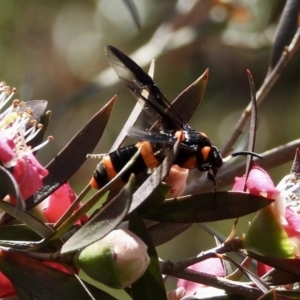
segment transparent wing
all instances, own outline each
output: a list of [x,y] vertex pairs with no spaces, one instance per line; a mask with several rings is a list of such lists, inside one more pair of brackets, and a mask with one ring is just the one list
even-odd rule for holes
[[[169,131],[179,130],[188,127],[186,123],[174,109],[170,103],[161,92],[150,76],[145,72],[131,59],[119,50],[112,46],[106,46],[106,53],[111,65],[124,85],[134,94],[138,101],[140,101],[145,105],[144,110],[149,114],[153,115],[153,117],[161,123],[163,128]],[[145,89],[149,94],[148,98],[145,98],[142,93]]]

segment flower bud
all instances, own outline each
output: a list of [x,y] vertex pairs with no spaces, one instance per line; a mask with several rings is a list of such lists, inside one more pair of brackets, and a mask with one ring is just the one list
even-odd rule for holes
[[165,181],[171,188],[170,192],[168,196],[169,198],[173,198],[178,197],[182,194],[185,189],[186,185],[186,181],[189,173],[188,169],[182,168],[177,165],[173,165],[170,170],[168,175],[165,180]]
[[[183,299],[187,297],[187,299],[199,299],[200,295],[202,298],[212,296],[221,295],[225,292],[222,290],[207,286],[206,285],[190,281],[183,279],[178,279],[177,284],[177,288],[183,287],[185,292],[184,294],[184,298],[177,298],[179,299]],[[189,270],[195,270],[193,271],[209,274],[220,277],[225,277],[225,272],[224,267],[221,259],[217,258],[211,258],[197,263],[188,267]],[[178,294],[182,293],[182,290],[177,290]],[[194,298],[192,296],[197,296]],[[176,299],[175,296],[173,299]]]
[[294,258],[293,248],[283,227],[281,223],[280,225],[278,214],[273,205],[269,205],[269,206],[265,208],[260,210],[253,219],[250,224],[248,229],[244,235],[243,244],[245,250],[253,252],[257,254],[277,258],[281,258],[290,259]]
[[149,264],[150,259],[147,253],[147,247],[141,239],[126,229],[118,229],[112,231],[102,239],[88,246],[75,254],[74,260],[75,266],[80,268],[89,276],[95,280],[113,288],[123,288],[130,285],[143,275]]

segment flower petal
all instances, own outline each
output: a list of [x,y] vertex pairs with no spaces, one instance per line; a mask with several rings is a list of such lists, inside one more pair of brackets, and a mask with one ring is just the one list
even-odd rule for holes
[[15,148],[15,144],[14,144],[13,140],[6,138],[8,137],[0,136],[0,161],[5,164],[6,163],[10,161],[14,157],[14,153],[13,149]]
[[24,159],[19,159],[13,169],[13,175],[17,182],[19,186],[23,199],[26,199],[38,190],[42,185],[42,181],[39,174],[35,171],[31,162],[27,157],[22,158]]
[[268,198],[272,198],[272,199],[281,192],[274,186],[274,184],[268,173],[257,165],[254,165],[251,170],[247,181],[247,187],[250,193],[254,195],[264,195]]
[[169,300],[178,300],[182,299],[185,295],[185,288],[181,287],[180,287],[176,289],[169,292],[168,291],[167,298]]
[[[267,172],[257,165],[254,163],[249,173],[249,175],[246,184],[246,189],[250,194],[274,199],[280,192],[274,185],[274,184]],[[243,191],[245,182],[245,176],[241,177],[236,177],[235,179],[235,183],[232,189],[234,191]]]
[[12,285],[9,279],[1,272],[0,273],[0,297],[10,297],[16,295],[16,294]]
[[188,169],[182,168],[177,165],[173,165],[170,170],[169,175],[166,177],[165,181],[171,188],[171,190],[168,196],[169,197],[171,198],[178,197],[182,194],[186,186],[186,181],[189,173]]
[[[221,277],[224,277],[225,273],[224,271],[224,267],[221,260],[218,258],[212,258],[205,260],[188,267],[188,269],[213,275]],[[185,296],[200,294],[202,294],[201,289],[208,287],[206,285],[197,283],[183,279],[178,279],[177,286],[177,288],[181,287],[185,288],[186,291]]]
[[[43,213],[49,223],[54,223],[60,219],[60,218],[65,212],[77,197],[76,196],[76,195],[68,183],[65,183],[58,189],[42,202],[43,209]],[[85,214],[85,216],[81,218],[81,221],[87,221],[87,217]]]

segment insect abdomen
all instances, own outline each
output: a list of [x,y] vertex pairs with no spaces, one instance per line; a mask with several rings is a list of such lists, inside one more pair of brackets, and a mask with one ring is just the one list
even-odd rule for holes
[[115,177],[140,148],[141,148],[141,152],[131,167],[122,175],[120,181],[116,182],[116,186],[128,181],[130,174],[134,173],[137,175],[144,171],[148,168],[154,168],[158,166],[161,162],[161,158],[156,156],[153,151],[152,144],[148,142],[144,141],[136,144],[121,148],[104,156],[101,162],[97,166],[94,172],[93,177],[90,182],[91,187],[98,189],[102,187]]

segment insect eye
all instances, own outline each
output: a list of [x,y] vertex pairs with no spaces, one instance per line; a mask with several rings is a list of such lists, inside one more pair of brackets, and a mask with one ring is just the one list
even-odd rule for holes
[[207,138],[207,136],[204,132],[200,132],[200,134]]
[[212,149],[211,149],[213,157],[214,165],[214,167],[218,167],[217,168],[221,167],[221,166],[223,162],[223,160],[219,150],[214,146],[212,146]]

